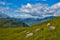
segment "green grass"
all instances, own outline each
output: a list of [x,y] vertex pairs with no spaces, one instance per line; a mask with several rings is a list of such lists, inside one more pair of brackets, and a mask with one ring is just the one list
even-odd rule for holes
[[[0,28],[0,40],[60,40],[60,17],[56,18],[54,18],[45,22],[41,23],[39,23],[30,27],[24,27],[12,28]],[[48,24],[46,23],[51,23],[51,26],[55,26],[57,28],[53,31],[50,31],[48,30],[50,26],[45,26]],[[31,37],[29,37],[27,38],[25,37],[27,33],[25,32],[29,32],[27,31],[32,32],[35,34]],[[34,32],[35,28],[36,30],[38,28],[42,28],[44,30],[39,30],[38,32]]]

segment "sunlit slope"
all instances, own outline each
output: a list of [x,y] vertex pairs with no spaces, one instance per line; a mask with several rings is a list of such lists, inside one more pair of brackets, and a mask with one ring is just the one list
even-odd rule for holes
[[[42,23],[39,23],[30,27],[19,27],[19,28],[0,28],[0,40],[60,40],[60,17],[54,18],[52,19]],[[56,29],[52,31],[49,30],[49,28],[50,26],[54,26]],[[29,34],[29,33],[33,33],[33,35],[29,37],[26,37],[28,33]],[[50,23],[50,25],[49,26],[47,26],[48,23]],[[40,29],[40,30],[37,30],[37,29]],[[37,31],[36,30],[37,30]]]

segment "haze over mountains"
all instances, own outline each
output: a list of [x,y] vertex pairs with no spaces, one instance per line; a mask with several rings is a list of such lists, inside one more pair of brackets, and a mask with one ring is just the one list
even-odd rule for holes
[[8,16],[8,18],[22,21],[27,24],[29,25],[40,22],[44,20],[45,20],[55,17],[60,16],[60,3],[57,3],[51,6],[49,6],[46,4],[33,4],[35,5],[28,3],[26,4],[28,5],[22,5],[21,8],[17,8],[16,10],[13,10],[7,7],[5,8],[0,8],[0,18],[7,18]]
[[7,18],[8,16],[8,15],[1,13],[0,14],[0,18]]

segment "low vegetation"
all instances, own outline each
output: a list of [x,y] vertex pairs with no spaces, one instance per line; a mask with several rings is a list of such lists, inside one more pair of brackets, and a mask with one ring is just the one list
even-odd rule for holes
[[[60,17],[56,17],[58,18],[54,18],[45,22],[41,23],[39,23],[30,27],[23,27],[11,28],[0,28],[0,40],[60,40]],[[55,29],[51,31],[49,30],[52,25],[53,27],[54,25]],[[26,37],[28,38],[25,37],[29,34],[30,35],[31,33],[31,36]],[[51,24],[47,26],[48,23],[49,23]],[[37,31],[36,32],[36,30],[37,30]]]

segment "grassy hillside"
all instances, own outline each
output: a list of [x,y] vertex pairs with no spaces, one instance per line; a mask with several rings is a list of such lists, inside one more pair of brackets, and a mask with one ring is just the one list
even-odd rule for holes
[[[60,17],[56,18],[54,18],[43,23],[39,23],[35,25],[34,25],[31,27],[25,27],[13,28],[0,28],[0,40],[60,40]],[[49,27],[52,26],[56,27],[56,29],[52,31],[49,31]],[[34,34],[30,37],[26,38],[26,36],[28,33],[32,33]],[[49,26],[46,25],[49,23],[51,23],[51,25]],[[37,31],[36,30],[36,29],[41,29]]]
[[28,25],[22,22],[14,20],[12,20],[4,18],[0,18],[0,27],[6,27],[4,28],[9,27],[21,27],[24,26],[22,27],[28,26]]

